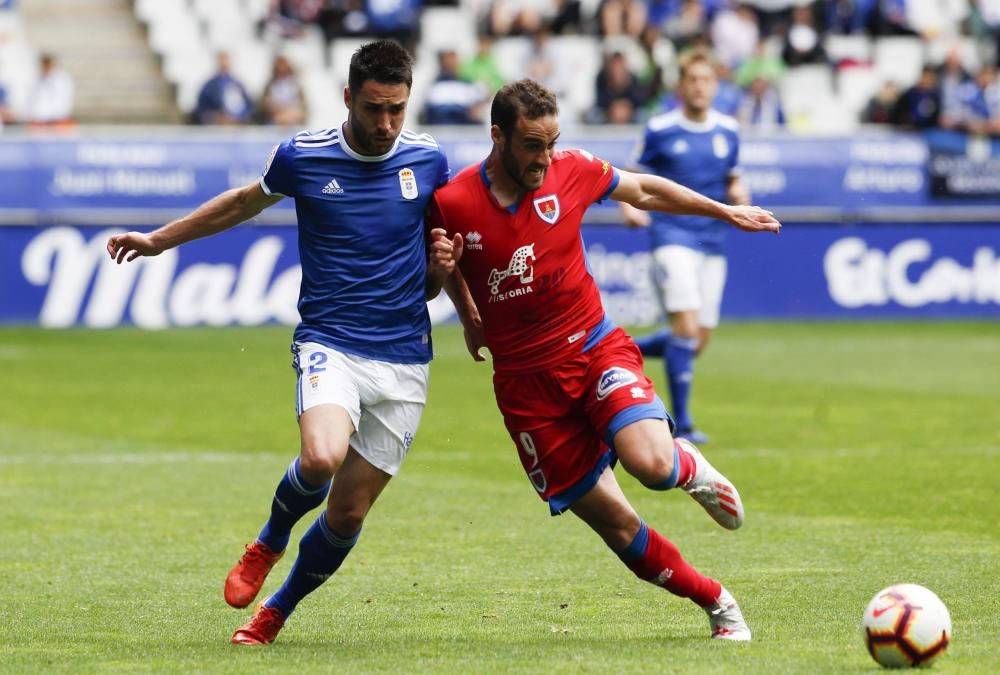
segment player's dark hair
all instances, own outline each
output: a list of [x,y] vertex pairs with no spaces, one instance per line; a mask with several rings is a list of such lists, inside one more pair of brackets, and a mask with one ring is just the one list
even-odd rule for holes
[[556,95],[544,86],[530,79],[524,79],[507,83],[496,93],[491,106],[491,124],[498,126],[507,138],[509,138],[520,116],[530,120],[558,114],[558,105]]
[[381,84],[405,84],[409,89],[412,85],[412,75],[413,59],[410,53],[395,41],[382,39],[365,44],[355,51],[351,58],[349,69],[348,85],[352,94],[356,95],[367,80],[373,80]]

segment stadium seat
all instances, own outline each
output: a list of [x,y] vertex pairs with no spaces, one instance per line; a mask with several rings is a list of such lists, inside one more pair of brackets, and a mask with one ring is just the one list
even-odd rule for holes
[[502,74],[508,81],[523,78],[525,74],[522,69],[531,50],[531,43],[528,38],[520,37],[509,37],[496,40],[493,47],[494,57]]
[[876,94],[883,80],[878,72],[872,67],[863,65],[840,68],[837,73],[837,90],[838,96],[848,114],[854,119],[860,119],[860,115],[870,99]]
[[852,61],[862,63],[870,62],[872,58],[872,40],[868,35],[852,34],[848,35],[840,34],[829,34],[824,41],[824,47],[829,61],[835,65],[843,61]]
[[421,32],[421,43],[418,51],[428,51],[434,54],[445,49],[453,49],[461,56],[466,56],[474,52],[476,47],[476,26],[471,14],[459,8],[451,7],[427,7],[422,11],[420,20]]
[[892,80],[901,88],[906,88],[912,85],[918,80],[924,61],[924,48],[920,38],[901,36],[881,37],[875,42],[873,55],[874,65],[880,77],[884,80]]
[[833,79],[831,68],[826,65],[803,65],[789,70],[780,84],[779,92],[790,130],[811,130],[820,108],[829,106],[834,97]]

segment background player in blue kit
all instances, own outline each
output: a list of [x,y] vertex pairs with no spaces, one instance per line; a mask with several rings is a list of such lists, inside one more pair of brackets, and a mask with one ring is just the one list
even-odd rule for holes
[[426,401],[431,326],[425,303],[427,288],[438,287],[453,267],[452,243],[434,230],[428,250],[423,213],[434,190],[446,182],[450,173],[445,155],[431,137],[402,129],[412,81],[412,58],[402,47],[388,40],[363,45],[352,57],[344,100],[349,113],[346,124],[317,133],[303,132],[276,147],[259,182],[220,194],[189,215],[148,234],[131,232],[110,238],[107,249],[118,262],[156,254],[191,240],[220,232],[252,217],[286,196],[295,198],[302,277],[298,308],[301,316],[292,347],[298,377],[297,402],[302,449],[277,486],[268,521],[225,580],[225,600],[234,607],[246,607],[255,599],[269,571],[284,553],[293,524],[327,499],[327,508],[301,538],[298,557],[284,583],[231,638],[235,644],[271,643],[300,600],[337,570],[358,539],[366,515],[403,460],[411,444]]
[[[652,255],[653,282],[664,314],[668,317],[669,328],[635,340],[644,356],[665,357],[667,374],[677,435],[698,444],[708,442],[707,436],[695,427],[689,404],[695,356],[704,350],[718,321],[726,274],[726,259],[724,253],[725,224],[707,217],[642,211],[623,203],[621,207],[625,225],[650,228]],[[736,120],[711,109],[718,83],[713,60],[706,51],[695,50],[682,59],[677,90],[681,105],[678,109],[650,118],[633,162],[643,170],[672,180],[718,201],[738,205],[750,204],[750,195],[740,178],[738,163],[739,140]]]

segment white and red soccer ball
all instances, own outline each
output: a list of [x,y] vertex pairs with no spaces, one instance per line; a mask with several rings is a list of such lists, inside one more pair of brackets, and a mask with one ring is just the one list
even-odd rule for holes
[[870,602],[865,610],[861,626],[866,646],[873,659],[884,667],[894,668],[928,666],[946,650],[951,640],[952,628],[950,614],[941,600],[930,590],[916,584],[898,584],[880,591]]

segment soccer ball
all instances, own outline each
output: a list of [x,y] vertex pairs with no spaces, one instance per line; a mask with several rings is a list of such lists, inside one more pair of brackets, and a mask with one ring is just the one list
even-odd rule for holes
[[882,590],[870,601],[865,610],[861,626],[866,646],[873,659],[884,667],[895,668],[928,666],[946,650],[951,640],[952,628],[949,612],[937,595],[922,586],[911,584],[898,584]]

